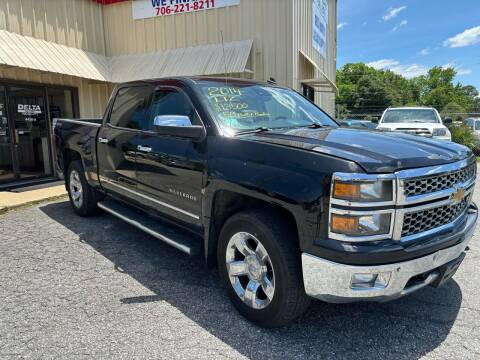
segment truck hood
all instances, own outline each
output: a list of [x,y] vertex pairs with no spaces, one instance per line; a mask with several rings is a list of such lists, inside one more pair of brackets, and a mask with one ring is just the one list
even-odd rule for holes
[[389,173],[399,170],[421,167],[434,166],[457,161],[471,156],[471,151],[464,146],[454,143],[400,133],[393,133],[356,129],[334,128],[310,129],[301,128],[283,131],[278,130],[241,136],[243,138],[254,141],[263,142],[316,152],[354,161],[368,173]]

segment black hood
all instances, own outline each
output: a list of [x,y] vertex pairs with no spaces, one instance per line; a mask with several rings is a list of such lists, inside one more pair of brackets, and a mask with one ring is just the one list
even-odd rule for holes
[[242,137],[247,139],[313,151],[338,157],[353,161],[370,173],[388,173],[403,169],[441,165],[464,159],[472,155],[470,150],[464,146],[451,142],[440,140],[435,140],[418,136],[399,133],[392,133],[355,129],[333,128],[311,129],[302,128],[291,130],[278,130],[251,134]]

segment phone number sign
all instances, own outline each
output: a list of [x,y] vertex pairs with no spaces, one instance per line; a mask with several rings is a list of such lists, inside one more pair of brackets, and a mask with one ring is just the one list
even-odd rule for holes
[[220,8],[238,5],[240,4],[240,0],[138,0],[132,2],[133,17],[135,20],[155,17],[180,14]]

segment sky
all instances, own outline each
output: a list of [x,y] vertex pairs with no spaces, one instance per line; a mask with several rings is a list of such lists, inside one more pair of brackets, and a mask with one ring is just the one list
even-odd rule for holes
[[425,74],[432,66],[452,67],[456,69],[458,74],[456,80],[465,85],[475,85],[480,91],[480,0],[338,0],[338,40],[337,63],[338,68],[349,62],[364,62],[376,68],[389,69],[408,78]]

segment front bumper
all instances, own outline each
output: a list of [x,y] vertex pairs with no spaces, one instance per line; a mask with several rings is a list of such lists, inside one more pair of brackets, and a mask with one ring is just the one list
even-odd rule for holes
[[[458,244],[422,257],[412,260],[384,265],[358,266],[342,264],[329,261],[306,253],[302,253],[302,263],[304,284],[307,295],[327,302],[340,303],[362,301],[375,301],[380,302],[389,301],[411,293],[433,283],[439,275],[435,270],[447,263],[460,257],[464,252],[474,232],[477,220],[478,212],[473,210],[468,213],[464,224],[459,230],[457,235],[460,240]],[[384,286],[377,286],[366,288],[356,288],[351,285],[354,274],[386,274],[390,273],[388,284]],[[409,281],[413,278],[425,273],[425,278],[421,281]]]

